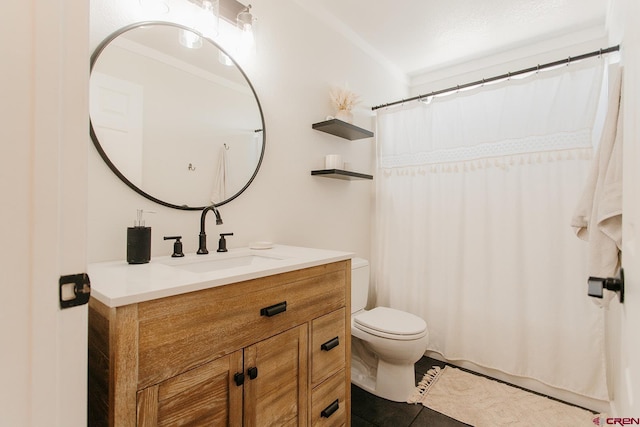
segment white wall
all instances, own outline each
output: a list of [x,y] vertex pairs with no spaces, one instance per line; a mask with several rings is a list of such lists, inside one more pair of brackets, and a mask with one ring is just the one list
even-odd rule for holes
[[[208,248],[215,248],[218,232],[235,232],[227,241],[230,248],[245,246],[251,241],[268,240],[278,243],[352,251],[365,258],[369,258],[372,182],[335,180],[310,176],[310,170],[322,168],[325,154],[341,154],[357,171],[373,172],[374,139],[350,141],[312,130],[311,125],[333,114],[328,96],[330,86],[347,84],[361,96],[362,102],[355,112],[354,124],[373,130],[374,120],[369,107],[384,100],[406,96],[406,82],[398,80],[385,66],[372,59],[298,5],[295,0],[252,0],[252,11],[258,19],[257,55],[251,62],[241,64],[255,88],[261,103],[266,123],[266,151],[262,166],[254,182],[239,198],[219,208],[225,224],[217,227],[212,219],[207,220]],[[94,149],[90,149],[89,204],[89,261],[126,259],[126,226],[132,226],[137,208],[153,210],[158,213],[147,216],[147,225],[152,225],[152,256],[170,255],[172,244],[161,239],[165,235],[182,235],[185,252],[196,252],[200,212],[186,212],[164,208],[139,196],[118,180],[102,161]],[[91,4],[91,46],[92,50],[110,33],[133,22],[155,19],[181,22],[177,15],[152,16],[139,10],[137,1],[121,0],[108,2],[93,0]]]

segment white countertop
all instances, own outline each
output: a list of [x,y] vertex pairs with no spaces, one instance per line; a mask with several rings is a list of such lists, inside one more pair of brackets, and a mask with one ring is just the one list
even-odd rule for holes
[[[103,262],[89,264],[88,271],[91,282],[91,296],[109,307],[116,307],[185,293],[267,276],[349,259],[353,257],[354,253],[281,245],[275,245],[269,249],[253,249],[245,248],[231,249],[224,254],[213,251],[206,255],[187,254],[181,258],[172,258],[168,256],[152,258],[148,264],[131,265],[124,261]],[[230,263],[231,267],[201,272],[188,271],[198,270],[200,266],[205,266],[209,262],[218,263]],[[257,261],[253,264],[233,266],[234,261],[249,260]]]

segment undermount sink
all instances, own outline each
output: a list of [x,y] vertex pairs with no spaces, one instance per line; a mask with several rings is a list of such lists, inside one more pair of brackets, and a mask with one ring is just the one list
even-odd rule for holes
[[[266,266],[280,260],[285,259],[277,257],[259,255],[251,253],[227,255],[222,255],[221,258],[217,258],[217,254],[198,257],[181,260],[173,260],[164,264],[172,267],[196,273],[204,273],[248,266]],[[209,258],[212,256],[216,257],[213,259]]]

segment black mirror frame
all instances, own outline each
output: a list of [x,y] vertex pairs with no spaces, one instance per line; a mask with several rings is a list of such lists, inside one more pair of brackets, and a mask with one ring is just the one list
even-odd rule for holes
[[[266,144],[266,131],[264,115],[258,96],[251,82],[244,71],[234,59],[221,47],[217,43],[191,28],[176,23],[160,21],[145,21],[131,24],[120,29],[114,32],[101,42],[92,55],[90,62],[90,72],[92,72],[95,64],[101,53],[115,38],[132,29],[150,25],[164,25],[171,26],[193,32],[214,45],[224,54],[230,59],[243,76],[250,88],[255,98],[261,118],[262,128],[256,132],[261,131],[262,135],[262,149],[255,169],[252,175],[248,181],[237,193],[221,202],[212,204],[217,207],[224,205],[235,199],[246,190],[255,178],[260,168],[264,155]],[[184,205],[176,205],[159,199],[147,193],[134,184],[125,177],[112,162],[102,147],[95,133],[92,122],[90,117],[90,136],[95,147],[103,160],[116,176],[135,192],[148,199],[161,205],[171,208],[182,210],[203,210],[206,206],[195,207]]]

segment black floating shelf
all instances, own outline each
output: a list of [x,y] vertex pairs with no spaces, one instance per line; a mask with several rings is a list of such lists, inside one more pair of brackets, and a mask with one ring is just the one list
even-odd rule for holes
[[327,169],[323,170],[315,170],[311,171],[311,175],[324,177],[345,180],[358,180],[363,179],[372,180],[373,176],[371,175],[338,169]]
[[337,119],[329,120],[313,124],[312,128],[316,130],[324,132],[350,140],[354,140],[373,137],[374,133],[372,132],[354,125]]

